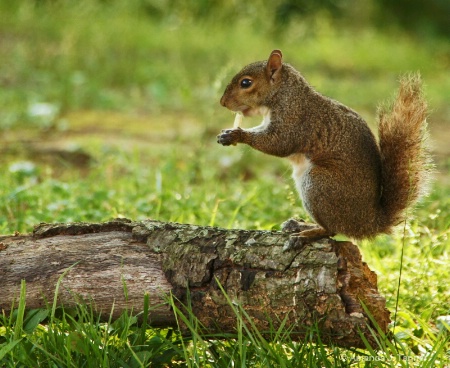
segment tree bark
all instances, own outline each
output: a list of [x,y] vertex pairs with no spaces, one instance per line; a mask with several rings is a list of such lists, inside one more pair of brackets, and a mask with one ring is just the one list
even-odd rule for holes
[[56,284],[61,275],[67,271],[62,279],[57,304],[71,307],[83,300],[92,302],[98,312],[108,318],[112,311],[115,318],[125,310],[143,311],[143,293],[149,293],[152,306],[149,317],[151,326],[176,326],[175,316],[167,303],[167,295],[171,292],[183,306],[190,300],[192,311],[209,332],[234,332],[236,327],[236,316],[221,289],[221,285],[233,303],[240,304],[261,332],[269,331],[271,323],[275,330],[284,322],[294,338],[302,338],[310,325],[317,324],[322,340],[342,346],[364,347],[359,331],[373,344],[373,337],[369,329],[372,324],[362,306],[364,304],[382,331],[386,332],[390,321],[384,298],[377,292],[377,277],[362,260],[357,246],[351,243],[324,239],[306,245],[300,250],[282,249],[291,236],[285,232],[230,230],[149,220],[138,222],[123,219],[104,223],[39,224],[31,235],[0,236],[0,308],[7,311],[17,304],[21,280],[26,279],[27,291],[26,304],[28,309],[40,308],[53,301]]

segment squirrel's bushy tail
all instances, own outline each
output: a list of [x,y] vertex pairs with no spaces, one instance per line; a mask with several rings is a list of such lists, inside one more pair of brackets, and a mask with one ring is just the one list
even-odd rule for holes
[[431,163],[429,151],[426,145],[427,133],[427,104],[422,94],[422,86],[421,79],[419,74],[404,76],[400,81],[400,87],[393,105],[387,109],[383,107],[379,109],[378,118],[379,137],[382,162],[382,185],[381,208],[382,213],[379,224],[382,232],[390,232],[391,228],[399,223],[404,219],[407,209],[412,205],[426,192],[430,175]]

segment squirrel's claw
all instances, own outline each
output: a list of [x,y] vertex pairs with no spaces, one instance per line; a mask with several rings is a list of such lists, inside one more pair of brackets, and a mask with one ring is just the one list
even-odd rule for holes
[[299,219],[291,218],[281,224],[281,231],[283,232],[294,233],[298,233],[316,226],[317,225],[311,224],[307,224],[303,219]]

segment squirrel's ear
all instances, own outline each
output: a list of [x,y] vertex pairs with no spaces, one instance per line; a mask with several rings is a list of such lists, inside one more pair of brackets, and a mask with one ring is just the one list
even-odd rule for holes
[[279,71],[281,70],[282,66],[282,52],[279,50],[273,50],[269,57],[267,64],[267,74],[269,78],[270,78],[272,82],[275,82],[279,76]]

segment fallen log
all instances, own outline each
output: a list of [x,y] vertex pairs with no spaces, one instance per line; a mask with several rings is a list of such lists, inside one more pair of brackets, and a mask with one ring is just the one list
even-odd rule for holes
[[175,316],[167,303],[167,296],[170,292],[182,303],[186,304],[188,291],[192,310],[201,323],[211,332],[234,332],[236,325],[236,316],[219,285],[225,290],[230,300],[241,305],[260,332],[268,331],[270,322],[275,330],[284,320],[295,338],[301,339],[310,326],[316,323],[324,341],[347,347],[363,347],[360,332],[373,342],[373,338],[369,330],[371,323],[362,306],[364,304],[380,328],[385,332],[390,321],[384,298],[377,292],[377,277],[362,260],[357,246],[349,242],[321,239],[296,250],[284,249],[289,240],[289,232],[233,230],[148,220],[139,222],[122,219],[102,223],[39,224],[31,235],[0,236],[0,309],[7,311],[17,304],[21,280],[25,279],[27,287],[26,304],[28,309],[41,308],[53,300],[56,284],[61,275],[67,271],[62,280],[57,303],[71,308],[82,300],[92,302],[98,312],[108,318],[113,307],[113,318],[127,310],[142,311],[145,292],[150,294],[151,309],[149,319],[151,326],[176,326]]

